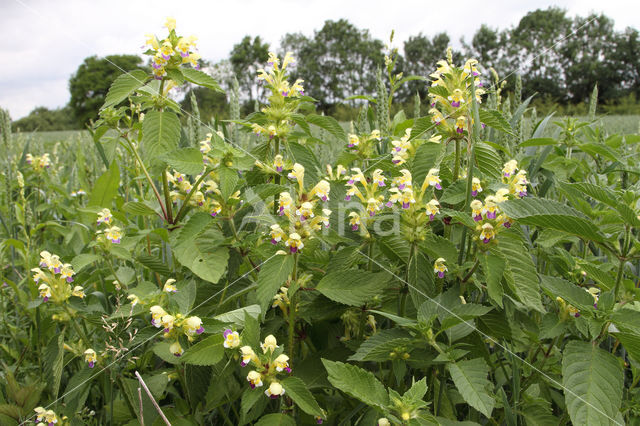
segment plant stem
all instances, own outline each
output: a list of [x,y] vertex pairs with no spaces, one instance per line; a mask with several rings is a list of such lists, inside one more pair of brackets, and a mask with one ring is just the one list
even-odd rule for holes
[[[163,190],[164,194],[166,210],[167,214],[167,221],[171,224],[173,222],[172,204],[170,194],[166,172],[166,170],[163,170],[162,175]],[[189,191],[192,192],[194,191]]]
[[181,206],[176,215],[173,223],[175,224],[179,222],[183,217],[186,213],[186,208],[190,199],[192,194],[196,192],[195,188],[198,188],[201,182],[208,176],[211,171],[210,169],[207,169],[200,177],[193,186],[194,189],[187,194]]
[[[291,365],[294,358],[294,341],[296,314],[296,293],[290,294],[289,315],[289,328],[288,332],[289,344],[289,361]],[[290,288],[297,280],[298,253],[294,253],[294,264],[292,274],[292,279],[290,284]]]
[[454,167],[453,178],[453,182],[457,181],[459,177],[460,165],[460,157],[461,153],[460,144],[460,139],[455,139],[455,158]]

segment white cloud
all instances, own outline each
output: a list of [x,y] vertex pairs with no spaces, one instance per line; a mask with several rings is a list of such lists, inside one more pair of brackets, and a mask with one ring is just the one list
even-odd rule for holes
[[395,45],[399,46],[410,36],[420,32],[430,35],[446,30],[455,46],[463,35],[468,41],[481,23],[503,28],[516,24],[527,11],[554,5],[566,8],[570,14],[585,16],[592,12],[602,12],[615,19],[618,30],[638,23],[633,21],[640,10],[640,6],[623,0],[610,0],[604,3],[596,0],[528,1],[497,0],[489,2],[462,0],[454,2],[436,2],[421,0],[379,0],[357,1],[333,0],[308,0],[303,2],[291,0],[182,1],[177,8],[175,1],[163,0],[147,1],[115,0],[108,2],[28,0],[2,0],[2,15],[0,19],[0,39],[12,41],[0,46],[0,54],[6,64],[0,68],[0,106],[8,107],[14,119],[26,115],[34,106],[60,107],[68,101],[67,80],[87,56],[140,52],[145,32],[161,33],[165,17],[170,14],[177,19],[179,31],[198,36],[200,51],[204,58],[215,61],[225,58],[235,44],[245,35],[260,35],[274,47],[287,32],[301,32],[308,35],[321,28],[325,20],[346,18],[360,28],[368,28],[374,37],[386,41],[392,29],[396,31]]

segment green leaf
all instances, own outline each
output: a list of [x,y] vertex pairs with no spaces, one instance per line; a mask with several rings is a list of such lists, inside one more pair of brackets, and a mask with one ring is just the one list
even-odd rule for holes
[[143,202],[130,201],[124,204],[122,208],[123,211],[134,216],[145,216],[157,214],[154,210]]
[[223,89],[219,85],[214,78],[203,72],[192,68],[181,68],[182,74],[186,80],[197,85],[208,88],[221,93],[225,93]]
[[224,323],[232,323],[239,327],[243,327],[245,323],[245,315],[248,314],[254,318],[258,318],[261,312],[260,305],[250,305],[248,306],[224,313],[216,316],[214,319]]
[[426,256],[421,252],[417,252],[411,258],[408,267],[407,279],[409,286],[409,290],[415,306],[419,306],[426,298],[435,296],[436,292],[434,281],[433,267]]
[[554,300],[558,297],[562,298],[570,304],[577,308],[582,312],[587,311],[593,311],[594,300],[590,293],[570,282],[561,278],[543,275],[541,275],[541,286]]
[[162,156],[177,149],[180,138],[180,132],[181,128],[179,118],[174,112],[168,111],[157,111],[153,110],[146,114],[143,123],[143,131],[142,146],[145,159],[149,162],[155,162]]
[[323,364],[328,373],[328,379],[331,384],[343,392],[363,402],[368,405],[377,407],[384,410],[389,403],[389,398],[386,389],[382,384],[372,373],[353,365],[322,359]]
[[239,180],[238,171],[224,166],[221,166],[218,171],[220,178],[220,189],[222,198],[226,200],[235,192],[235,189]]
[[497,252],[489,251],[484,254],[479,256],[481,266],[484,273],[489,297],[497,303],[501,308],[503,305],[503,298],[504,290],[502,286],[502,280],[507,261]]
[[127,73],[120,75],[112,84],[105,99],[105,102],[100,109],[102,110],[111,106],[115,106],[124,100],[147,81],[148,77],[147,73],[142,70],[134,70]]
[[513,135],[513,131],[509,123],[499,111],[495,110],[479,109],[479,115],[480,121],[486,125],[500,131]]
[[521,147],[540,146],[551,145],[555,145],[559,142],[555,139],[551,138],[533,138],[525,141],[518,145]]
[[61,333],[57,336],[52,337],[44,352],[44,368],[53,397],[57,397],[62,377],[64,356],[64,333]]
[[316,400],[302,380],[296,377],[288,377],[281,382],[281,384],[285,390],[286,394],[292,399],[301,410],[310,415],[315,416],[323,417],[323,412]]
[[120,183],[120,171],[117,163],[114,160],[106,172],[98,178],[89,197],[88,206],[96,206],[109,208],[113,199],[117,194]]
[[291,141],[288,146],[291,156],[293,162],[301,164],[305,169],[305,177],[304,182],[306,187],[309,187],[320,180],[319,169],[320,171],[320,165],[314,153],[307,147]]
[[361,344],[355,354],[348,358],[349,361],[370,361],[383,362],[390,359],[389,355],[397,347],[407,347],[412,341],[411,336],[407,331],[397,328],[388,329],[382,330],[370,337]]
[[502,160],[498,152],[488,144],[484,143],[478,143],[475,147],[475,157],[478,168],[484,175],[496,178],[500,177],[502,166]]
[[157,256],[149,255],[145,253],[141,253],[136,259],[144,266],[150,270],[158,273],[165,276],[170,276],[171,272],[168,266],[159,258]]
[[253,426],[296,426],[295,420],[291,417],[284,414],[277,413],[275,414],[268,414],[260,418]]
[[640,221],[632,209],[624,203],[620,196],[613,191],[605,187],[585,182],[577,183],[566,183],[560,183],[560,187],[565,190],[576,190],[616,210],[624,221],[629,224],[636,227],[640,226]]
[[245,311],[244,326],[241,335],[241,340],[243,346],[247,345],[255,348],[259,346],[260,334],[260,328],[258,319],[250,314],[248,311]]
[[246,387],[246,388],[242,395],[241,400],[241,414],[246,415],[251,409],[260,399],[265,397],[264,393],[259,389],[261,388],[251,389],[250,387]]
[[229,252],[227,248],[223,246],[219,246],[219,234],[215,232],[206,231],[194,239],[189,240],[179,245],[174,248],[174,253],[179,262],[190,270],[199,277],[212,283],[217,283],[225,272],[229,256]]
[[181,360],[186,364],[198,365],[203,366],[214,365],[222,359],[224,352],[223,342],[224,338],[221,334],[214,334],[197,343],[191,347],[182,355]]
[[430,169],[436,168],[440,161],[442,152],[445,146],[444,144],[440,143],[425,142],[418,147],[412,161],[410,170],[411,172],[413,181],[415,185],[422,185],[422,184]]
[[636,335],[636,336],[640,336],[640,312],[634,309],[630,309],[622,308],[612,313],[609,318],[620,330],[626,332],[630,332]]
[[376,273],[355,269],[357,270],[335,271],[326,275],[321,279],[316,288],[324,296],[334,301],[344,304],[354,306],[361,306],[374,297],[382,292],[386,288],[390,278],[386,272]]
[[599,232],[598,228],[593,222],[574,209],[556,201],[548,199],[541,199],[530,197],[519,199],[506,201],[500,204],[500,207],[507,216],[518,221],[521,224],[554,229],[568,233],[589,240],[600,242],[604,240],[603,235]]
[[615,423],[618,415],[622,399],[623,383],[623,368],[619,359],[590,342],[571,341],[565,346],[562,363],[563,386],[565,390],[565,402],[573,425],[607,425]]
[[273,299],[280,287],[284,286],[293,270],[295,260],[293,255],[277,255],[262,264],[258,275],[256,295],[262,311],[265,314]]
[[499,243],[499,248],[506,262],[506,267],[504,271],[504,276],[507,282],[514,291],[519,300],[526,306],[541,312],[545,312],[542,306],[538,276],[535,266],[529,252],[518,238],[505,233],[500,236]]
[[618,332],[613,334],[621,343],[631,358],[637,362],[640,362],[640,335],[630,333]]
[[71,263],[74,271],[77,273],[79,272],[87,266],[103,258],[95,254],[88,253],[84,253],[78,255],[72,259]]
[[311,124],[315,125],[327,131],[335,137],[343,142],[347,142],[348,138],[346,133],[338,121],[332,117],[328,116],[323,116],[315,114],[310,114],[306,116],[307,122]]
[[448,364],[448,368],[453,381],[464,400],[471,406],[479,411],[488,418],[491,418],[491,413],[495,405],[495,400],[492,394],[491,390],[493,386],[487,378],[489,369],[484,359],[480,358],[470,360],[466,360]]
[[160,156],[160,159],[174,169],[181,173],[188,175],[196,175],[203,172],[204,166],[202,153],[196,148],[191,147],[187,148],[182,148]]

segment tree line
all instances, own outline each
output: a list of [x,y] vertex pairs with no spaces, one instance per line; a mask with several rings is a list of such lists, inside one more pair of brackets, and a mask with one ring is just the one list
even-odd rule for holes
[[[616,32],[613,20],[603,14],[569,17],[564,9],[550,7],[529,12],[513,28],[499,29],[482,25],[469,41],[462,39],[452,54],[457,61],[474,56],[486,70],[494,69],[504,85],[504,92],[513,91],[516,75],[521,76],[523,97],[536,95],[535,105],[548,108],[571,108],[588,100],[594,86],[598,85],[599,103],[616,112],[638,113],[640,109],[636,101],[640,96],[640,39],[638,30],[632,27]],[[384,42],[371,36],[368,30],[359,28],[345,19],[328,21],[310,36],[299,33],[288,33],[282,38],[278,51],[292,51],[297,60],[294,77],[304,78],[306,94],[318,100],[318,108],[322,111],[347,117],[355,111],[359,101],[346,98],[375,94],[377,70],[383,67],[388,48]],[[123,69],[129,71],[143,66],[141,58],[131,55],[115,55],[104,59],[88,57],[69,81],[71,99],[68,106],[58,111],[62,116],[72,112],[71,126],[81,127],[95,116],[110,84]],[[259,36],[245,36],[230,52],[229,58],[216,63],[206,63],[204,68],[229,88],[236,77],[246,112],[252,111],[257,103],[264,99],[263,90],[255,77],[258,69],[264,65],[271,47]],[[420,33],[408,38],[398,49],[397,73],[428,77],[451,44],[450,36],[444,32],[430,36]],[[227,115],[227,97],[195,88],[184,88],[183,93],[193,92],[200,106],[200,115],[205,118]],[[411,81],[396,93],[396,103],[412,103],[416,93],[424,100],[428,87],[421,81]],[[17,122],[14,126],[27,130],[55,113],[39,107],[29,116]],[[191,104],[187,95],[182,105],[189,111]]]

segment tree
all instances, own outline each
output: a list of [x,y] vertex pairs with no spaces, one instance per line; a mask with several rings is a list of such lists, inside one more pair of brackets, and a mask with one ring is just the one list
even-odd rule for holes
[[[404,44],[404,54],[403,69],[404,75],[417,75],[427,77],[436,69],[436,63],[440,60],[446,58],[446,52],[450,42],[449,36],[445,33],[440,33],[436,34],[430,39],[421,33],[416,36],[412,36],[407,39]],[[418,92],[423,99],[427,93],[429,84],[419,81],[413,81],[408,83],[408,87],[409,97]],[[454,61],[460,61],[463,57],[460,53],[454,52]]]
[[623,32],[616,34],[615,41],[615,47],[612,53],[614,59],[620,64],[621,68],[624,89],[635,95],[636,99],[640,99],[640,34],[638,30],[633,28],[628,28]]
[[73,114],[70,108],[67,106],[62,108],[51,110],[45,107],[37,107],[29,113],[29,115],[13,122],[12,126],[17,131],[49,131],[68,130],[80,128],[74,120]]
[[269,44],[262,41],[261,37],[257,36],[253,39],[247,34],[239,44],[234,45],[230,55],[230,62],[239,84],[241,95],[246,93],[249,102],[261,98],[260,87],[257,83],[257,70],[265,66],[265,62],[268,60]]
[[141,68],[142,60],[138,55],[111,55],[103,58],[93,56],[86,58],[69,81],[69,87],[71,98],[69,104],[78,127],[83,127],[89,120],[97,118],[99,109],[104,102],[107,91],[115,79],[123,73]]
[[320,31],[316,31],[313,38],[309,39],[299,34],[285,36],[283,45],[292,51],[297,61],[297,75],[305,81],[304,87],[307,94],[319,100],[320,104],[320,109],[325,111],[329,108],[343,101],[346,97],[354,95],[369,95],[375,93],[376,69],[384,65],[383,42],[373,39],[367,30],[361,30],[344,19],[337,21],[327,20]]

